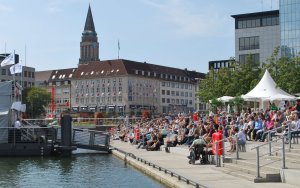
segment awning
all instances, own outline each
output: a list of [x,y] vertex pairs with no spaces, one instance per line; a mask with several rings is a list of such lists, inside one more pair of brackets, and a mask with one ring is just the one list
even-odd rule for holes
[[91,106],[90,105],[89,110],[94,111],[96,110],[97,106]]
[[113,109],[117,106],[113,105],[108,105],[109,110],[110,109]]
[[100,104],[99,109],[105,109],[107,107],[105,105],[101,105]]

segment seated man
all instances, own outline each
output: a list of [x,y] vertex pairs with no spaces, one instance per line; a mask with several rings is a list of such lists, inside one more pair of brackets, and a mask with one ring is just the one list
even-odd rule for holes
[[189,162],[191,164],[195,164],[195,161],[200,159],[200,155],[202,156],[201,159],[201,164],[205,164],[207,161],[205,149],[204,149],[207,145],[207,144],[203,138],[198,136],[197,135],[197,139],[194,140],[192,144],[189,148],[190,152],[190,155],[187,157],[190,159]]

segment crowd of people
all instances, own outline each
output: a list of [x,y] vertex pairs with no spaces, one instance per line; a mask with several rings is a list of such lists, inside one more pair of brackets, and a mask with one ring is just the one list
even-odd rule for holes
[[300,100],[297,100],[297,104],[295,106],[288,109],[283,109],[269,108],[264,111],[262,110],[258,111],[247,109],[246,112],[229,114],[231,113],[221,112],[216,115],[199,113],[200,112],[185,114],[181,113],[177,114],[168,114],[164,116],[151,119],[137,121],[135,124],[120,124],[118,127],[118,138],[125,142],[129,142],[136,145],[137,149],[142,148],[151,151],[160,150],[161,146],[164,145],[168,153],[168,147],[177,147],[179,144],[193,149],[197,143],[201,143],[207,148],[211,147],[215,141],[213,138],[214,133],[222,134],[222,138],[229,142],[231,147],[227,152],[233,152],[237,149],[235,145],[245,145],[247,141],[265,142],[269,139],[268,136],[269,130],[273,137],[276,133],[281,134],[287,134],[289,126],[292,136],[300,133],[300,122],[299,118],[300,106]]

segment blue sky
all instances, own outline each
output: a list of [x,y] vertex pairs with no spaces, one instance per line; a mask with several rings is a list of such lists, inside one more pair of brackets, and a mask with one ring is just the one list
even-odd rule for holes
[[91,5],[95,26],[100,44],[100,60],[117,59],[118,51],[118,38],[120,42],[120,58],[180,68],[185,68],[202,72],[208,72],[208,61],[226,59],[234,56],[234,20],[231,15],[278,9],[278,0],[157,0],[36,0],[0,0],[0,16],[1,20],[0,39],[0,53],[16,51],[20,55],[21,63],[25,65],[25,44],[26,46],[26,65],[35,67],[36,71],[76,67],[79,59],[79,46],[89,4]]

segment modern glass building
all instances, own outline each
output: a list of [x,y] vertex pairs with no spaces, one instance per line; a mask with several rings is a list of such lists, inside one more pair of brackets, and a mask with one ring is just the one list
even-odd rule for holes
[[298,0],[280,0],[279,5],[280,17],[281,43],[281,56],[289,57],[293,57],[297,55],[300,51],[300,1]]

